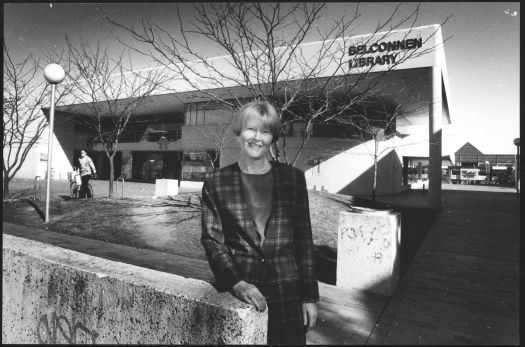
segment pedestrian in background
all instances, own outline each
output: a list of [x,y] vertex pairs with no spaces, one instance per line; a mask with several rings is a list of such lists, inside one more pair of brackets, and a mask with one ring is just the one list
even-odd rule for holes
[[89,179],[93,178],[97,178],[95,166],[91,158],[87,154],[86,150],[82,149],[80,153],[79,162],[79,171],[81,178],[81,184],[79,194],[79,198],[83,198],[87,196],[87,198],[92,198],[91,193],[88,188]]
[[207,176],[202,191],[202,232],[201,241],[220,290],[229,290],[239,299],[263,311],[268,307],[268,344],[306,344],[306,332],[314,326],[317,318],[317,303],[319,299],[307,190],[304,172],[289,165],[268,161],[268,155],[271,145],[278,139],[281,126],[279,117],[273,106],[267,102],[252,102],[241,108],[233,126],[240,148],[240,156],[238,161]]

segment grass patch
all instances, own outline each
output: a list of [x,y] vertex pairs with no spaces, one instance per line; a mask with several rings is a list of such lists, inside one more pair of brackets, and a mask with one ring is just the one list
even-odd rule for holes
[[[201,228],[200,193],[183,193],[176,196],[156,199],[136,199],[130,198],[116,199],[100,198],[75,200],[64,196],[52,198],[50,209],[50,220],[47,228],[52,231],[94,239],[102,241],[186,256],[194,258],[206,259],[203,247],[200,243]],[[426,209],[382,204],[377,202],[373,204],[368,200],[355,198],[350,196],[314,191],[309,191],[310,212],[319,277],[322,282],[335,284],[337,249],[337,231],[340,211],[349,211],[351,205],[367,207],[384,208],[388,207],[402,214],[402,239],[400,259],[400,271],[403,276],[425,237],[436,216],[436,212]],[[27,198],[4,200],[3,207],[3,220],[7,222],[39,228],[44,228],[43,218],[45,210],[45,202],[32,200]]]

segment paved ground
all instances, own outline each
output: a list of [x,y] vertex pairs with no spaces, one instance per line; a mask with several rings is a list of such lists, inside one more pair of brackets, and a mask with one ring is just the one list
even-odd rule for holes
[[[519,256],[520,218],[519,201],[512,189],[483,187],[482,191],[474,191],[474,187],[461,187],[457,190],[443,190],[443,208],[392,298],[391,298],[366,344],[519,344]],[[443,187],[449,189],[456,187]]]
[[[366,293],[357,293],[320,283],[321,298],[319,324],[308,336],[308,344],[519,344],[519,201],[511,189],[485,187],[480,191],[474,191],[472,187],[443,187],[443,208],[393,296],[388,297]],[[206,280],[212,278],[207,264],[199,260],[179,257],[162,253],[102,242],[4,223],[4,232],[50,243],[110,259]],[[421,206],[427,199],[421,190],[377,199],[388,203]]]

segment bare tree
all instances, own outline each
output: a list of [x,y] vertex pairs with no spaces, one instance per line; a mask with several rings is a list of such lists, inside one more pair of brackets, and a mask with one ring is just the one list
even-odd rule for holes
[[[42,111],[42,107],[48,106],[50,93],[49,88],[42,76],[43,70],[39,60],[30,55],[18,60],[12,56],[4,40],[3,46],[4,56],[3,68],[4,72],[3,97],[3,198],[9,198],[9,184],[26,161],[28,154],[38,142],[49,124]],[[56,103],[59,103],[63,95],[67,94],[67,87],[58,86],[56,96]]]
[[225,146],[232,137],[232,127],[233,121],[230,120],[218,125],[204,127],[196,125],[195,127],[203,137],[207,138],[213,145],[215,150],[212,152],[208,151],[206,152],[211,166],[215,169],[218,169],[219,163],[222,156],[223,150]]
[[373,178],[371,190],[372,194],[372,201],[375,201],[377,186],[378,160],[386,152],[401,146],[412,145],[415,143],[408,143],[400,144],[394,141],[388,141],[395,137],[403,138],[407,135],[398,132],[398,124],[403,121],[410,124],[409,118],[422,114],[428,107],[428,103],[419,99],[419,93],[404,93],[400,91],[404,96],[396,98],[385,94],[364,100],[359,104],[347,109],[345,114],[337,114],[331,121],[346,130],[349,138],[356,138],[366,142],[371,141],[373,147],[369,154],[373,159]]
[[[129,125],[139,122],[145,122],[138,117],[137,111],[145,102],[148,96],[160,89],[167,77],[161,69],[150,69],[134,71],[132,61],[124,48],[117,56],[112,56],[98,43],[93,47],[83,42],[75,46],[66,36],[67,52],[62,60],[67,67],[66,72],[72,91],[70,100],[72,105],[64,109],[74,120],[92,131],[94,135],[89,140],[88,146],[101,145],[109,161],[109,198],[113,197],[113,185],[115,177],[114,158],[118,150],[119,141]],[[82,104],[86,105],[86,110],[79,111],[74,104]]]
[[[286,133],[281,142],[284,161],[295,164],[301,152],[312,133],[313,125],[345,113],[353,106],[374,95],[377,85],[387,72],[411,58],[431,52],[432,48],[413,50],[402,56],[381,73],[373,73],[373,65],[350,83],[348,79],[340,77],[349,59],[344,53],[348,51],[348,42],[342,38],[351,36],[360,16],[358,3],[350,15],[343,14],[322,31],[317,24],[322,17],[326,3],[199,3],[194,5],[195,14],[192,25],[188,28],[177,6],[178,33],[168,32],[162,27],[144,18],[140,28],[130,28],[106,16],[111,23],[129,32],[135,40],[150,49],[131,48],[142,54],[152,58],[160,65],[165,66],[183,79],[184,83],[177,87],[197,90],[229,109],[239,109],[246,100],[266,100],[275,105],[282,118],[283,127],[298,122],[304,123],[301,146],[293,159],[289,160],[286,153]],[[400,16],[400,4],[384,21],[377,24],[374,34],[381,33],[379,39],[388,37],[392,32],[404,26],[414,27],[418,17],[419,4],[406,16]],[[225,54],[224,59],[211,59],[207,54],[210,50]],[[308,44],[311,40],[320,42],[315,52],[307,52]],[[281,152],[276,142],[273,153],[278,161]],[[199,42],[207,49],[203,52],[198,50],[193,42]],[[344,107],[339,102],[341,93],[347,97]],[[365,82],[366,88],[357,88]]]

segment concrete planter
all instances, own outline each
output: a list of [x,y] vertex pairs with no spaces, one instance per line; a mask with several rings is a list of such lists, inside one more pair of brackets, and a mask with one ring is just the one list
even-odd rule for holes
[[155,196],[153,197],[159,197],[171,195],[178,195],[178,180],[166,179],[156,179],[155,188]]
[[397,287],[399,280],[399,268],[401,232],[401,214],[386,210],[376,210],[360,207],[353,207],[351,212],[341,212],[338,227],[338,241],[336,285],[341,287],[372,292],[378,294],[391,296]]

